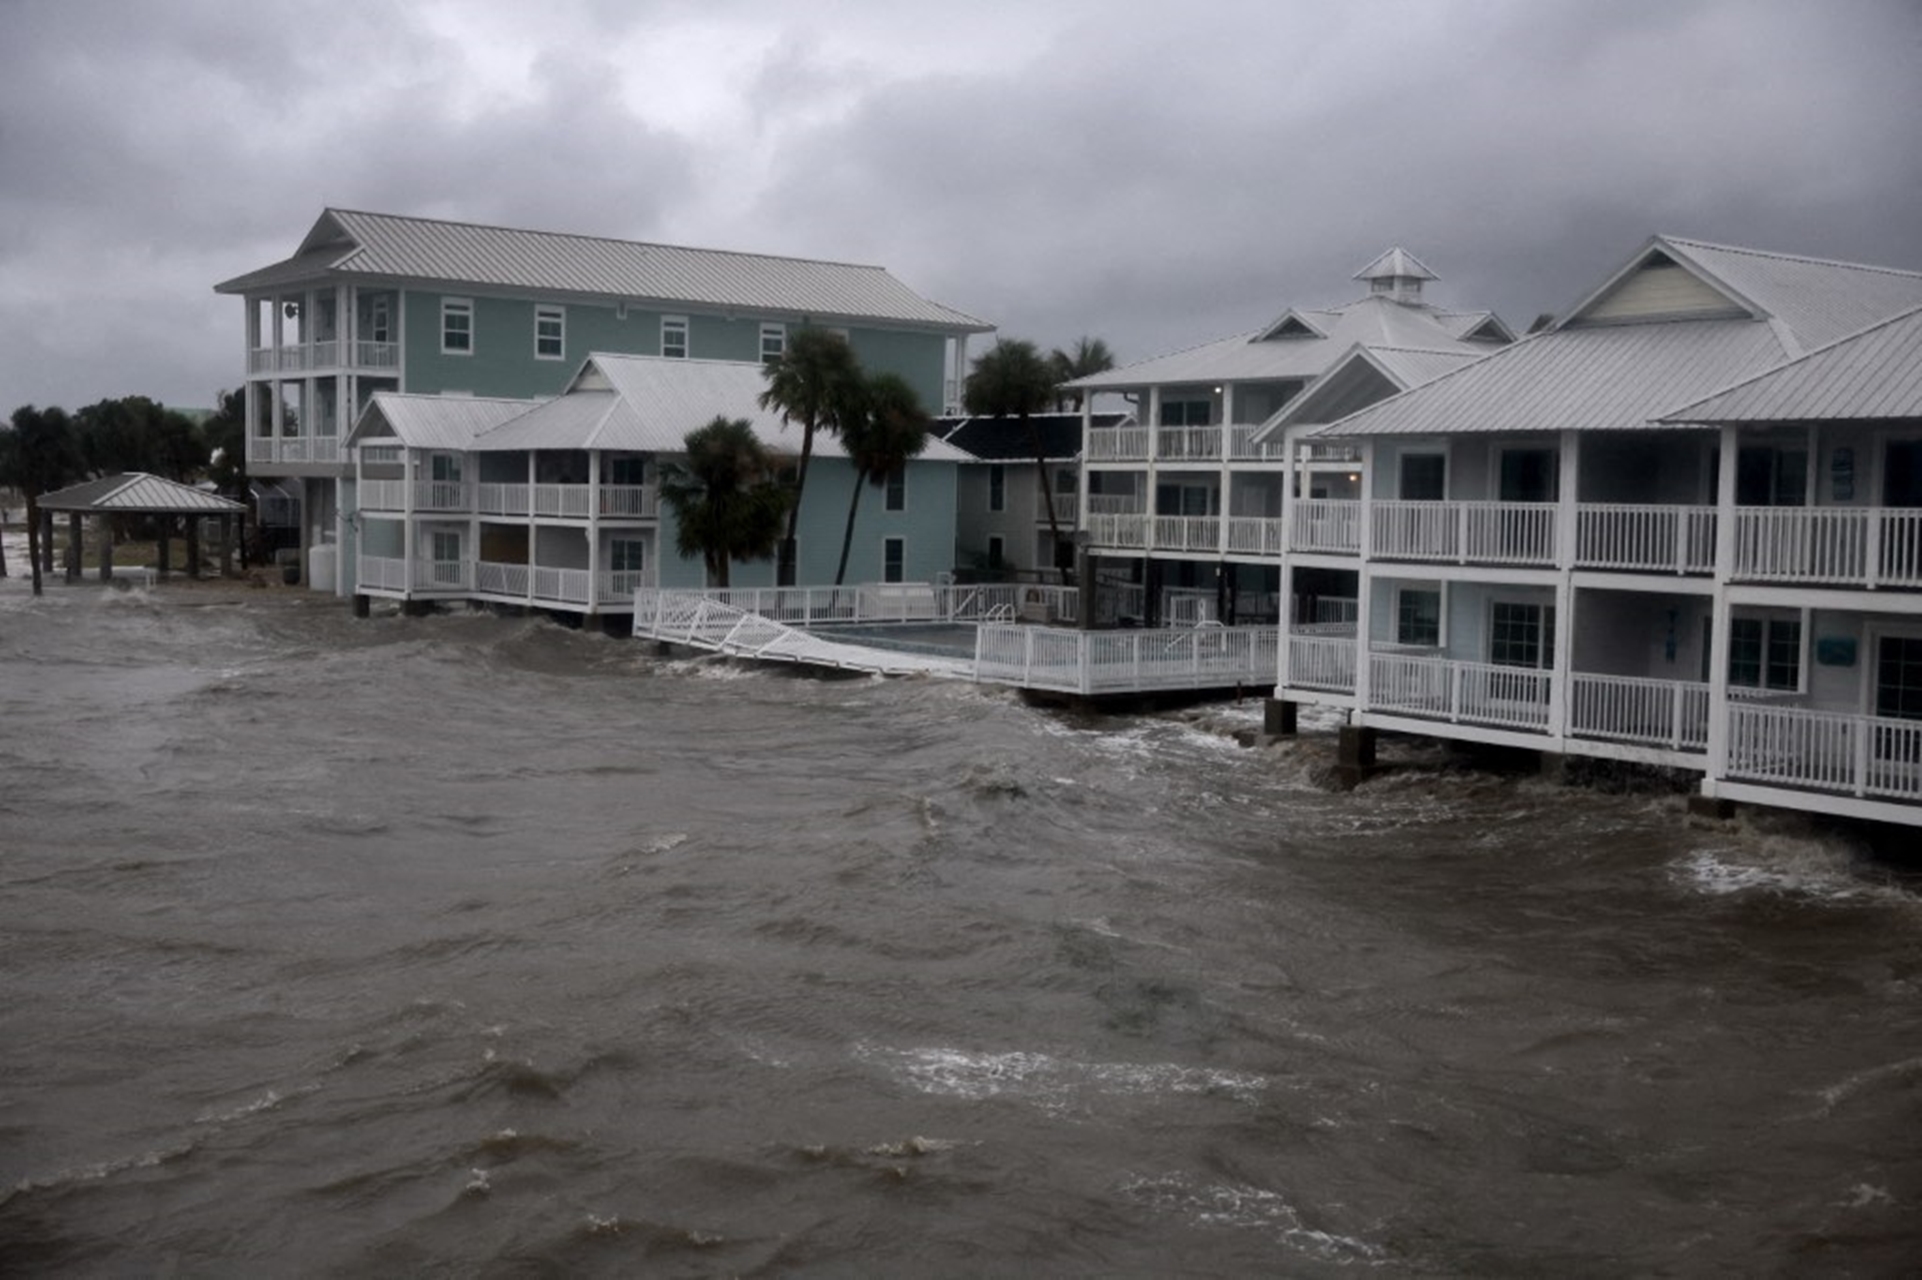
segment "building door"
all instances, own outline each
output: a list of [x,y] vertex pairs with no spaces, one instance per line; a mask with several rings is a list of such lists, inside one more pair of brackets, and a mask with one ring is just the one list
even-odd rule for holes
[[1440,501],[1446,498],[1446,455],[1442,453],[1405,453],[1399,457],[1398,498],[1404,501]]
[[1500,455],[1498,499],[1503,502],[1539,503],[1555,502],[1557,496],[1558,468],[1557,452],[1553,449],[1504,449]]

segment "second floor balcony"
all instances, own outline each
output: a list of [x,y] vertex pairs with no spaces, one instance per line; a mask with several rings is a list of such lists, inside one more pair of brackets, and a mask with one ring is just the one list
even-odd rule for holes
[[659,517],[659,493],[656,485],[512,484],[438,480],[418,480],[411,482],[399,479],[361,479],[358,492],[360,508],[365,511],[470,514],[477,516],[585,520],[594,515],[603,521],[652,521]]
[[248,352],[248,371],[250,375],[345,370],[393,371],[400,367],[400,346],[394,342],[327,340],[254,348]]

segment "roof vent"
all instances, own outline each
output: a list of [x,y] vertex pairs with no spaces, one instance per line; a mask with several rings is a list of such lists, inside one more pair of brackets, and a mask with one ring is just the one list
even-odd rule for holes
[[1355,274],[1354,279],[1368,281],[1371,295],[1383,295],[1399,302],[1420,303],[1422,282],[1439,278],[1410,253],[1398,246],[1388,250]]

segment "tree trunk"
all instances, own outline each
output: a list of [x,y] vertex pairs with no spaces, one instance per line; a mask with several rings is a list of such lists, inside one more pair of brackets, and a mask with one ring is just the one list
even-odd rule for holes
[[27,499],[27,515],[29,535],[29,552],[31,568],[32,592],[36,597],[42,593],[42,574],[40,544],[40,526],[37,496],[30,489]]
[[1028,432],[1035,455],[1038,482],[1041,487],[1051,538],[1050,559],[1058,559],[1060,538],[1059,529],[1053,498],[1053,490],[1044,455],[1045,451],[1038,429],[1034,425],[1025,409],[1021,414],[1021,419]]
[[[804,423],[802,448],[796,478],[793,500],[789,513],[786,535],[781,548],[777,552],[777,586],[789,586],[798,584],[798,556],[795,544],[802,499],[813,446],[816,427],[813,420]],[[791,570],[793,581],[782,582],[783,568]]]
[[834,584],[838,588],[843,584],[856,522],[856,516],[861,491],[866,482],[865,474],[857,471],[851,496],[843,543]]

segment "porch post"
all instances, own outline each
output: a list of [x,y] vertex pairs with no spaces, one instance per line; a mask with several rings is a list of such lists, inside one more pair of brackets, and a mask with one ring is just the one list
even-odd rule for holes
[[94,522],[96,530],[99,581],[105,582],[112,579],[112,561],[113,539],[110,518],[106,512],[96,513]]
[[403,521],[403,598],[411,600],[415,574],[418,537],[414,507],[414,494],[417,472],[416,450],[403,446],[401,450],[403,491],[402,517]]
[[1728,593],[1734,563],[1736,542],[1735,513],[1737,427],[1725,424],[1720,431],[1720,461],[1718,479],[1715,568],[1712,605],[1709,686],[1708,759],[1702,793],[1713,796],[1715,784],[1726,777],[1730,752],[1729,698],[1727,673],[1731,611]]
[[1572,584],[1572,574],[1565,571],[1558,575],[1555,587],[1556,609],[1555,639],[1550,689],[1549,731],[1559,741],[1568,737],[1572,694],[1572,664],[1573,638],[1576,628],[1577,597]]
[[1372,545],[1372,507],[1374,484],[1374,440],[1365,436],[1360,445],[1361,478],[1358,589],[1355,646],[1355,709],[1357,716],[1368,707],[1370,694],[1370,648],[1373,574],[1371,561]]
[[1580,433],[1565,429],[1560,435],[1555,536],[1556,550],[1554,564],[1565,572],[1573,569],[1577,561],[1579,524]]
[[589,577],[589,588],[586,610],[589,614],[597,612],[601,603],[600,564],[600,531],[602,450],[594,449],[589,451],[589,507],[587,531],[587,561]]
[[83,548],[82,525],[82,514],[76,511],[68,513],[68,542],[65,553],[64,566],[65,577],[68,582],[78,582],[81,577]]
[[1283,430],[1283,453],[1285,465],[1282,475],[1283,483],[1280,508],[1281,529],[1278,543],[1285,565],[1289,554],[1292,550],[1292,519],[1293,505],[1296,499],[1294,491],[1299,474],[1297,459],[1298,452],[1302,446],[1295,437],[1294,428],[1290,427]]
[[183,517],[187,562],[187,572],[190,579],[199,580],[201,566],[199,531],[200,522],[198,516],[192,513],[185,513]]
[[538,450],[530,448],[527,455],[525,518],[527,526],[526,567],[526,598],[530,605],[536,600],[539,530],[535,513],[538,506],[536,496],[537,458]]
[[1294,630],[1296,614],[1292,586],[1292,559],[1284,553],[1280,568],[1280,600],[1278,622],[1276,687],[1275,696],[1279,697],[1289,681],[1291,637]]

